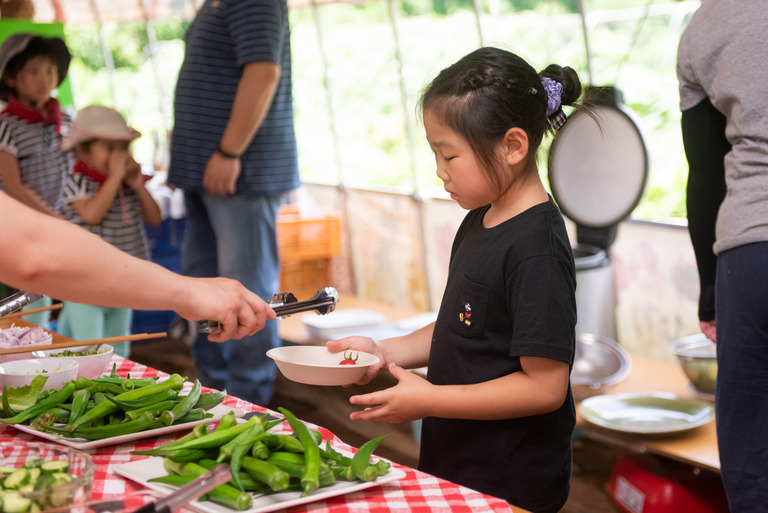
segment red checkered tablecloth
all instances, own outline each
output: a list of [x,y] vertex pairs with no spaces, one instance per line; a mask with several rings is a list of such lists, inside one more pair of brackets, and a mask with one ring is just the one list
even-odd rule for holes
[[[393,463],[395,467],[405,472],[405,477],[397,481],[336,497],[286,509],[289,513],[308,512],[393,513],[398,512],[424,513],[441,512],[519,512],[518,508],[511,508],[505,501],[480,493],[408,467]],[[84,451],[91,454],[95,467],[92,499],[99,499],[122,495],[143,489],[140,485],[112,473],[113,466],[147,457],[130,454],[132,450],[153,448],[167,443],[186,433],[180,433],[144,439],[134,442]],[[112,360],[117,366],[117,375],[141,378],[167,375],[154,369],[115,355]],[[12,427],[0,425],[0,444],[11,443],[15,440],[42,441],[32,435],[21,432]],[[265,408],[249,403],[229,395],[223,404],[249,412],[254,411],[270,412]],[[355,451],[325,428],[319,427],[325,440],[329,435],[335,447]]]

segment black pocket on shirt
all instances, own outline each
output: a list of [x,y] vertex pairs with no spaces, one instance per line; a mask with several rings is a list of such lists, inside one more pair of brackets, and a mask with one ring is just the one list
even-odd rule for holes
[[454,291],[446,292],[453,296],[447,303],[450,309],[448,313],[449,324],[455,332],[464,337],[478,337],[483,333],[487,312],[489,293],[489,287],[474,282],[464,276]]

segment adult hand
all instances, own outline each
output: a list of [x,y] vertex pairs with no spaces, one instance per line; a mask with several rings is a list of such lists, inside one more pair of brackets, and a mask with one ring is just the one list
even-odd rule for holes
[[336,340],[326,341],[326,347],[331,352],[342,352],[350,349],[364,352],[372,354],[379,358],[379,362],[369,367],[361,379],[356,384],[363,385],[369,383],[387,364],[387,357],[382,346],[373,339],[369,337],[359,336],[351,336]]
[[416,420],[428,415],[427,407],[434,401],[435,386],[424,379],[391,363],[388,368],[391,374],[398,380],[398,384],[387,389],[367,394],[350,397],[350,404],[367,405],[364,410],[350,413],[350,420],[369,420],[392,423],[399,423]]
[[700,321],[700,328],[702,332],[705,336],[711,340],[716,343],[716,323],[713,319],[712,321]]
[[241,164],[240,159],[233,159],[225,158],[217,153],[214,153],[207,163],[203,179],[203,186],[206,192],[216,197],[223,197],[234,194],[236,190],[236,183],[241,171]]
[[190,278],[192,284],[186,307],[176,311],[181,317],[191,320],[201,320],[218,321],[221,327],[219,333],[209,335],[208,340],[215,342],[222,342],[232,339],[239,339],[248,335],[252,335],[263,328],[267,321],[276,319],[275,313],[268,304],[237,281],[225,278]]

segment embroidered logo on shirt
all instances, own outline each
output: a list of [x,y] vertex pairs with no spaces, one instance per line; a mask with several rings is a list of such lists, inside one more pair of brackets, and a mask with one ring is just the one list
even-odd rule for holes
[[459,314],[459,318],[460,322],[461,322],[467,326],[471,326],[471,321],[472,311],[471,305],[466,297],[463,301],[465,311]]

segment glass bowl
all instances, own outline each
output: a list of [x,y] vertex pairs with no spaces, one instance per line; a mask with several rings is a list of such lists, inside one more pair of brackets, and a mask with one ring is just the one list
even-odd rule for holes
[[28,442],[16,439],[0,439],[0,466],[7,467],[22,468],[26,465],[30,465],[37,460],[42,461],[45,468],[37,479],[38,484],[43,477],[44,472],[48,472],[52,467],[60,467],[50,462],[63,462],[62,467],[67,467],[66,471],[72,478],[71,480],[48,488],[35,490],[33,486],[26,486],[22,484],[19,488],[20,501],[25,503],[29,501],[30,510],[35,511],[79,505],[89,500],[90,496],[94,473],[94,465],[90,456],[86,453],[64,446],[40,442]]

